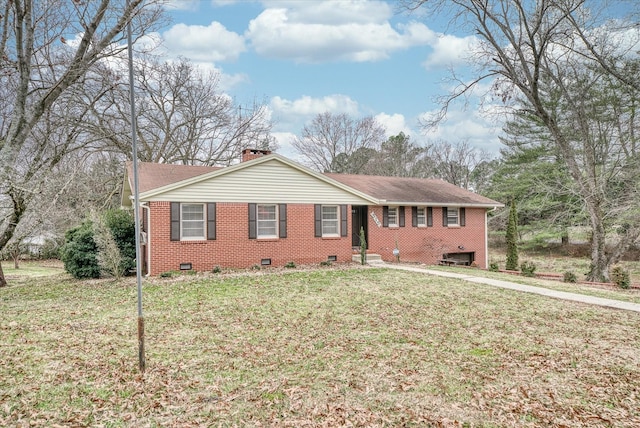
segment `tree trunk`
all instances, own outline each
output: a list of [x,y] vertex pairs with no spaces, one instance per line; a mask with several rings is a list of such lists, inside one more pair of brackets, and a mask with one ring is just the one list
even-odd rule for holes
[[594,213],[591,216],[592,229],[591,254],[591,267],[587,277],[588,281],[603,282],[608,282],[609,278],[609,261],[606,254],[606,235],[601,218],[594,218]]
[[8,285],[6,280],[4,274],[2,267],[1,260],[0,262],[0,287],[5,287]]

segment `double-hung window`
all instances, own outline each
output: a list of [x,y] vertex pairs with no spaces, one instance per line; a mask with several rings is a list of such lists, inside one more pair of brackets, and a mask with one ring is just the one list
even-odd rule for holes
[[388,226],[391,227],[398,227],[398,207],[389,206],[388,209]]
[[204,204],[181,204],[180,226],[181,230],[180,236],[185,240],[202,240],[206,239],[205,234],[205,217]]
[[417,207],[416,213],[417,222],[417,226],[420,227],[425,227],[427,226],[427,222],[426,207]]
[[447,208],[447,225],[450,226],[459,226],[459,209],[457,208]]
[[340,236],[340,230],[339,207],[336,205],[322,205],[322,236],[329,237],[335,237]]
[[257,238],[278,238],[278,228],[277,205],[273,204],[265,205],[267,204],[257,204]]
[[347,213],[348,205],[328,205],[314,204],[314,237],[330,238],[330,239],[342,237],[346,237],[348,232],[347,227],[348,227],[347,220],[348,217]]
[[465,211],[466,211],[464,207],[457,208],[453,207],[443,207],[443,227],[464,227],[466,222],[465,217]]

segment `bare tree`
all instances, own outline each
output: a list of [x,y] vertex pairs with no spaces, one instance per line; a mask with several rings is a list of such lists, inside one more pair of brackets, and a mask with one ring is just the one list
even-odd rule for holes
[[432,177],[434,166],[432,159],[429,156],[429,148],[417,145],[411,141],[410,137],[401,132],[398,135],[389,137],[381,146],[373,159],[365,166],[365,173],[375,175],[406,177]]
[[429,154],[433,162],[434,166],[433,176],[440,178],[450,183],[466,189],[476,191],[480,184],[475,182],[480,178],[477,173],[482,167],[486,167],[491,158],[488,152],[471,146],[466,139],[453,144],[446,141],[439,141],[430,146]]
[[[589,218],[592,236],[590,280],[608,280],[608,268],[618,260],[627,248],[640,237],[639,176],[637,140],[638,119],[635,114],[640,82],[637,53],[640,35],[636,21],[622,19],[606,20],[607,3],[583,0],[503,0],[489,1],[467,0],[409,0],[404,2],[411,8],[426,7],[434,14],[445,13],[475,32],[480,41],[475,61],[482,71],[470,82],[460,83],[444,101],[440,119],[451,102],[469,93],[476,83],[488,78],[493,79],[493,94],[500,96],[506,105],[535,117],[548,130],[551,141],[555,144],[572,180],[574,192],[581,199]],[[620,224],[617,244],[613,250],[606,249],[607,236]],[[631,12],[637,14],[638,3],[634,2]],[[615,118],[615,108],[625,113]],[[612,107],[612,99],[618,107]]]
[[[64,116],[71,119],[74,115],[73,93],[82,83],[82,79],[95,64],[124,50],[123,29],[129,20],[137,36],[144,34],[160,16],[161,10],[155,1],[131,0],[127,3],[123,0],[76,1],[66,0],[36,1],[30,0],[1,1],[2,18],[0,22],[0,71],[3,75],[0,92],[5,96],[0,127],[0,204],[0,251],[7,245],[41,188],[47,181],[47,175],[79,141],[76,125],[71,121],[65,121],[68,133],[64,134],[59,126],[53,126],[55,119]],[[0,267],[0,287],[7,284]]]
[[[203,72],[187,60],[182,59],[176,62],[164,62],[147,55],[136,62],[135,70],[139,157],[141,161],[153,162],[210,165],[227,165],[238,159],[242,149],[265,141],[273,150],[274,144],[270,136],[271,124],[265,106],[257,103],[249,106],[236,105],[233,99],[221,91],[219,84],[219,74],[215,72]],[[87,124],[88,130],[95,138],[99,138],[106,143],[101,149],[124,154],[130,158],[131,154],[129,146],[130,115],[128,107],[128,83],[118,77],[120,73],[115,67],[105,68],[101,71],[108,80],[114,82],[113,87],[100,101],[92,107],[91,119]]]
[[372,117],[367,117],[357,120],[344,113],[335,115],[329,112],[325,112],[317,115],[309,125],[304,126],[301,137],[295,139],[292,144],[309,166],[323,172],[356,173],[361,173],[370,158],[379,148],[385,137],[385,129]]

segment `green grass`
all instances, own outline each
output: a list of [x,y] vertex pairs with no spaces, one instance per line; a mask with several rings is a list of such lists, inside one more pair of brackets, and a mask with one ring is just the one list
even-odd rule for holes
[[640,314],[583,305],[410,272],[369,268],[325,268],[317,270],[281,270],[154,279],[144,282],[147,372],[142,376],[137,369],[136,300],[135,279],[76,282],[65,275],[18,279],[0,293],[0,426],[272,426],[602,426],[632,427],[640,424],[638,393],[640,386]]
[[64,272],[63,267],[61,262],[57,261],[20,261],[18,265],[18,269],[15,268],[13,261],[2,261],[2,268],[5,275],[9,281],[16,278],[49,276]]

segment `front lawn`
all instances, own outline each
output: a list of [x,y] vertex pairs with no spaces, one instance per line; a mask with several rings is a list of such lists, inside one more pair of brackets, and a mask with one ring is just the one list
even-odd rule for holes
[[255,426],[608,426],[640,426],[640,314],[583,305],[410,272],[370,268],[339,269],[327,268],[318,270],[282,271],[157,279],[144,282],[147,373],[140,375],[137,369],[136,279],[78,282],[64,275],[41,278],[23,278],[0,291],[0,426]]

